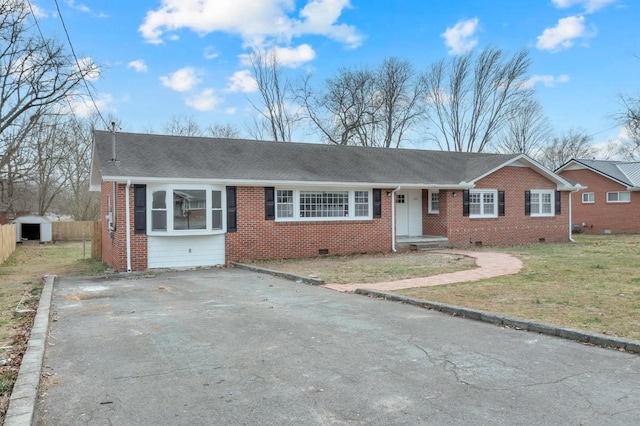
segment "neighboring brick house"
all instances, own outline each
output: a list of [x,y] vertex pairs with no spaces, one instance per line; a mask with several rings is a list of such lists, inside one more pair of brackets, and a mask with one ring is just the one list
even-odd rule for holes
[[230,261],[272,258],[312,257],[321,254],[340,254],[395,251],[400,238],[428,236],[439,236],[452,246],[505,245],[541,242],[563,242],[570,240],[569,193],[578,187],[522,154],[511,155],[355,147],[317,144],[184,137],[96,131],[95,135],[90,188],[101,191],[103,260],[119,271],[204,266],[224,264]]
[[584,188],[576,193],[572,194],[572,216],[575,229],[588,233],[640,233],[640,162],[609,161],[581,159],[572,159],[557,169],[557,173],[572,181],[578,182]]

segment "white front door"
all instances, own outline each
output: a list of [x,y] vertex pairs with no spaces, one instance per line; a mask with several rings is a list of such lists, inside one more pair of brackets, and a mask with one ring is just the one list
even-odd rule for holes
[[418,190],[409,190],[396,192],[396,235],[401,236],[418,236],[422,235],[422,192],[419,188]]
[[403,192],[398,191],[395,195],[396,199],[396,234],[400,236],[405,236],[409,235],[409,219],[408,196],[407,192],[401,191]]

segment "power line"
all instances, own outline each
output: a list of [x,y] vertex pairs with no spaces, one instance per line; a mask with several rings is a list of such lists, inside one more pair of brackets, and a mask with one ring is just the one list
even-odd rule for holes
[[73,56],[75,60],[77,66],[80,71],[81,78],[93,105],[98,115],[104,124],[106,128],[109,128],[109,124],[107,122],[104,118],[99,109],[87,82],[85,76],[83,72],[74,48],[68,31],[65,23],[57,0],[55,0],[55,3],[58,14]]

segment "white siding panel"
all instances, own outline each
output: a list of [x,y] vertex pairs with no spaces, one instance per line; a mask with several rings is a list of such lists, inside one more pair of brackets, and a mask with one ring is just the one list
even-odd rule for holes
[[150,269],[157,268],[189,268],[193,267],[221,265],[225,263],[225,234],[220,234],[211,236],[158,236],[148,237],[148,266]]

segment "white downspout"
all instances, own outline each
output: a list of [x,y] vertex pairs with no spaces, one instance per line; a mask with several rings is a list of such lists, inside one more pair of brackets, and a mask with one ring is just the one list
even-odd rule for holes
[[569,241],[571,242],[575,242],[575,241],[572,237],[572,193],[576,193],[580,190],[578,189],[569,192]]
[[395,195],[396,191],[400,190],[402,186],[399,186],[391,192],[391,200],[392,222],[392,252],[395,253],[397,252],[396,247],[396,231],[395,208]]
[[131,257],[130,224],[130,202],[129,200],[130,196],[129,192],[131,183],[129,179],[127,181],[125,193],[125,200],[126,200],[125,204],[126,208],[125,212],[126,222],[126,246],[127,268],[127,272],[132,272],[131,261]]

